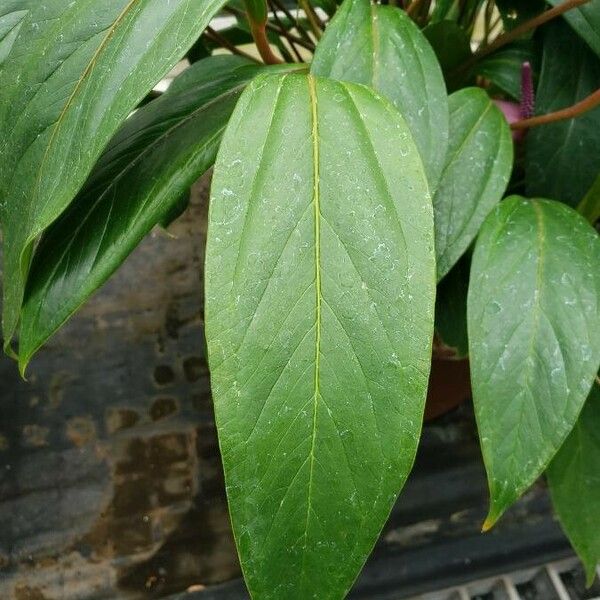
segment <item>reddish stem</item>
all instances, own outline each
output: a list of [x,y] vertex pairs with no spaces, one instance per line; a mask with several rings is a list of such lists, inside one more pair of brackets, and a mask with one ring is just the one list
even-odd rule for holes
[[532,127],[577,117],[600,105],[600,88],[579,102],[571,106],[554,112],[517,121],[511,124],[512,130],[528,129]]

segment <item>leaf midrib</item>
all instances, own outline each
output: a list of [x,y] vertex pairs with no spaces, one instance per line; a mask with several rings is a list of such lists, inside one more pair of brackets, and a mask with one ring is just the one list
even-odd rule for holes
[[304,578],[308,545],[308,532],[312,507],[312,491],[314,476],[316,439],[318,410],[318,404],[320,396],[320,366],[321,324],[322,312],[321,267],[320,231],[320,190],[318,126],[317,98],[315,81],[313,75],[308,75],[307,80],[308,84],[312,122],[311,137],[313,149],[313,165],[314,169],[313,182],[313,189],[315,252],[315,293],[316,297],[315,312],[316,329],[315,334],[315,357],[312,432],[311,446],[309,456],[309,475],[307,497],[307,504],[301,578]]

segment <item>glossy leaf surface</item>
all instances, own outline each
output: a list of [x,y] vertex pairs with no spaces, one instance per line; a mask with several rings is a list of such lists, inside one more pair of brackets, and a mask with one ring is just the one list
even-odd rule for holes
[[187,50],[222,4],[222,0],[119,0],[66,2],[62,0],[46,0],[34,4],[20,29],[8,59],[0,72],[3,84],[0,94],[0,217],[3,227],[5,245],[3,323],[6,344],[10,343],[17,321],[34,241],[62,212],[80,189],[95,162],[118,127],[136,105]]
[[594,581],[596,568],[600,560],[600,384],[596,383],[574,428],[548,468],[547,474],[553,505],[568,538],[584,564],[589,585]]
[[231,517],[248,588],[255,599],[342,599],[349,589],[371,549],[410,470],[418,443],[430,365],[435,287],[432,208],[422,164],[406,123],[392,105],[364,86],[301,75],[256,79],[241,98],[225,133],[214,171],[209,220],[206,271],[206,330],[212,386]]
[[24,19],[28,14],[32,0],[4,0],[0,8],[0,66],[7,57],[23,24]]
[[529,200],[513,195],[501,203],[490,215],[481,230],[473,256],[468,299],[468,331],[474,403],[491,496],[490,512],[484,527],[489,527],[542,473],[573,427],[588,394],[600,362],[600,239],[592,227],[577,213],[563,204],[549,200]]
[[[585,40],[595,53],[600,57],[600,0],[591,0],[590,2],[570,10],[563,15],[565,19],[583,40]],[[564,0],[548,0],[550,4],[555,6]]]
[[367,0],[345,0],[318,45],[311,67],[311,73],[335,79],[369,85],[392,101],[408,123],[426,168],[431,188],[435,188],[443,165],[447,146],[448,118],[447,96],[442,73],[434,53],[426,39],[411,19],[402,11],[394,7],[373,5]]
[[466,88],[450,95],[450,142],[446,162],[434,200],[436,247],[438,279],[442,278],[456,262],[475,238],[483,221],[504,193],[512,170],[513,148],[509,127],[504,117],[485,92],[478,88]]
[[37,250],[32,267],[21,319],[20,352],[21,368],[25,367],[31,356],[62,324],[114,271],[154,225],[169,217],[193,182],[213,164],[224,129],[238,99],[247,83],[265,68],[237,57],[215,56],[196,63],[182,74],[165,94],[137,111],[120,129],[94,169],[84,188],[64,214],[47,230]]
[[[576,118],[548,124],[530,129],[526,139],[526,182],[528,195],[542,196],[566,202],[574,207],[578,204],[591,186],[600,170],[600,158],[597,135],[600,130],[600,106]],[[536,101],[536,114],[544,114],[571,106],[600,88],[600,59],[578,37],[567,24],[557,20],[546,25],[543,40],[543,55]]]

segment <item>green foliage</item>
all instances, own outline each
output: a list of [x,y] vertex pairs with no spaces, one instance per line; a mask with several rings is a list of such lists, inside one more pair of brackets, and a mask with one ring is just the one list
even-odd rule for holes
[[[590,47],[600,58],[600,0],[591,0],[591,1],[565,13],[565,18],[574,30]],[[564,0],[548,0],[551,5],[557,5]]]
[[600,302],[600,237],[580,215],[565,205],[551,200],[529,200],[513,195],[501,203],[490,215],[481,229],[473,256],[468,298],[468,327],[473,397],[490,490],[490,511],[485,525],[490,527],[535,479],[540,476],[573,427],[594,380],[600,361],[600,321],[598,313]]
[[[600,130],[600,106],[576,118],[565,120],[532,129],[527,136],[526,170],[527,194],[557,199],[575,207],[591,186],[600,170],[600,158],[598,134]],[[536,113],[543,114],[570,106],[600,88],[600,59],[563,22],[550,22],[546,28],[543,38],[543,52],[536,104]]]
[[346,0],[332,21],[318,46],[311,67],[311,73],[335,79],[367,84],[391,100],[407,121],[425,165],[431,188],[435,189],[443,167],[447,147],[448,117],[447,96],[440,67],[432,50],[426,39],[412,20],[401,11],[389,6],[372,6],[368,0]]
[[[239,57],[215,56],[195,64],[176,79],[167,93],[142,108],[126,121],[98,162],[84,187],[67,210],[47,231],[41,241],[32,266],[21,317],[19,361],[23,371],[32,355],[97,288],[108,278],[152,227],[169,215],[193,182],[213,164],[225,126],[243,89],[255,75],[270,68],[250,63]],[[269,67],[281,71],[290,67]]]
[[442,278],[456,262],[475,238],[480,227],[488,213],[501,198],[506,188],[512,167],[513,153],[510,131],[502,114],[484,91],[478,88],[465,88],[450,95],[450,145],[439,185],[434,197],[436,248],[438,279]]
[[534,42],[530,40],[525,40],[508,45],[493,53],[478,63],[477,70],[478,74],[490,80],[490,82],[517,102],[521,100],[521,70],[523,63],[527,62],[532,63],[535,61]]
[[598,536],[598,523],[600,519],[600,385],[598,381],[594,386],[576,425],[548,468],[547,475],[553,503],[562,525],[566,533],[585,566],[589,586],[594,580],[596,567],[600,560],[600,536]]
[[431,355],[435,285],[432,208],[422,164],[406,123],[393,107],[365,87],[301,75],[257,79],[243,95],[228,126],[215,167],[207,248],[206,293],[206,329],[214,399],[235,536],[249,589],[256,598],[343,598],[367,557],[412,466],[421,427]]
[[[436,346],[470,358],[475,409],[491,497],[487,528],[546,470],[559,519],[591,576],[600,557],[598,388],[587,398],[600,363],[600,239],[594,227],[600,217],[600,109],[590,95],[600,88],[600,0],[592,0],[537,28],[530,19],[548,7],[540,0],[444,0],[375,4],[362,0],[301,0],[302,14],[278,0],[232,0],[224,7],[236,20],[224,28],[210,20],[225,4],[224,0],[3,0],[0,10],[0,212],[4,243],[3,330],[7,353],[17,331],[20,368],[110,276],[155,224],[165,226],[185,209],[191,184],[216,162],[210,205],[206,268],[206,329],[216,416],[232,521],[245,578],[254,600],[339,600],[349,591],[411,469],[419,437],[427,388],[435,314]],[[549,121],[512,134],[503,112],[515,121],[530,109],[505,100],[522,101],[522,63],[531,62],[537,79],[535,113]],[[152,88],[184,56],[192,62],[162,95]],[[520,38],[509,32],[518,24],[527,29]],[[570,107],[568,118],[554,111]],[[507,188],[518,195],[502,200]],[[527,200],[522,194],[550,198]]]
[[[166,4],[160,0],[108,0],[99,4],[96,0],[85,0],[65,5],[64,0],[44,0],[31,8],[12,47],[9,62],[4,64],[0,73],[3,83],[0,93],[0,212],[4,235],[4,281],[3,324],[5,344],[9,344],[17,324],[30,262],[36,239],[65,209],[81,187],[105,145],[128,114],[153,86],[191,46],[195,38],[222,4],[224,0],[174,0]],[[19,73],[18,77],[5,77],[8,70]],[[44,59],[32,61],[32,56]]]

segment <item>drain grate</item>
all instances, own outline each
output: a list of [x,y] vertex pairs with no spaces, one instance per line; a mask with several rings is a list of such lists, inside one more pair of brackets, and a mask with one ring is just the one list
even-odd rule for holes
[[585,587],[585,576],[580,562],[575,557],[541,566],[464,584],[460,586],[434,592],[430,592],[412,598],[409,600],[600,600],[600,567],[598,571],[598,577],[590,589]]

